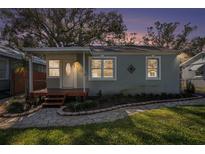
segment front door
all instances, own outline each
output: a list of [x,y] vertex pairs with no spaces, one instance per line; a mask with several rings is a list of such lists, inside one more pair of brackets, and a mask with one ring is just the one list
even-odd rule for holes
[[75,61],[75,59],[71,58],[72,59],[64,60],[63,59],[62,74],[62,88],[69,88],[67,89],[77,88],[77,84],[76,86],[77,80],[77,73],[74,65]]

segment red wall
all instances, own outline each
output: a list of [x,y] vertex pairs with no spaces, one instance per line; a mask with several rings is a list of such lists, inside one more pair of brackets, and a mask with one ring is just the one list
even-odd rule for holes
[[[12,93],[13,95],[20,94],[25,92],[25,87],[26,81],[28,84],[28,74],[25,72],[15,72],[14,74],[13,72],[12,79]],[[40,72],[33,72],[33,89],[36,90],[42,89],[46,88],[46,73]]]

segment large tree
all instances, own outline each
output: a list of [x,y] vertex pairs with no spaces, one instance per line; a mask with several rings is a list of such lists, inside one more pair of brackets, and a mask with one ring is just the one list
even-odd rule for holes
[[192,40],[190,44],[190,47],[188,51],[194,54],[196,54],[202,51],[203,51],[203,50],[205,47],[205,37],[197,37],[193,39]]
[[84,46],[89,45],[97,41],[106,42],[107,35],[111,35],[117,38],[122,37],[126,28],[123,22],[122,16],[115,12],[110,12],[106,13],[102,12],[97,13],[94,9],[1,9],[0,16],[4,24],[4,27],[2,31],[2,38],[7,41],[9,46],[24,47],[32,47],[47,46],[51,47],[70,46],[78,45],[79,46]]
[[162,23],[158,21],[154,23],[154,26],[148,27],[147,30],[147,34],[143,37],[143,41],[145,45],[150,45],[160,47],[164,47],[172,49],[178,49],[185,50],[188,46],[190,44],[190,40],[188,38],[192,31],[193,32],[198,27],[194,26],[190,26],[192,25],[189,23],[184,25],[182,30],[180,31],[182,32],[177,32],[179,24],[178,22]]

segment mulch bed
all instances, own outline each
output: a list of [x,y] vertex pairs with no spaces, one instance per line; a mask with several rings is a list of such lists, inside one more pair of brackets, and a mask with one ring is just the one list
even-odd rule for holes
[[42,108],[42,105],[39,105],[39,106],[24,112],[20,113],[9,113],[5,112],[1,114],[0,113],[0,117],[8,118],[15,117],[19,117],[28,115],[33,113],[36,112]]
[[[87,98],[96,102],[97,106],[87,109],[82,110],[84,111],[89,111],[101,109],[108,108],[120,105],[133,104],[131,103],[137,104],[135,103],[140,103],[150,101],[162,101],[184,99],[188,99],[194,97],[194,99],[196,95],[190,95],[189,97],[175,98],[157,98],[153,97],[151,98],[137,98],[133,96],[106,96],[108,97],[104,96],[102,98],[94,97],[89,97]],[[74,112],[68,107],[63,110],[66,112]],[[69,102],[66,103],[69,104]]]
[[119,104],[107,101],[106,101],[103,103],[98,103],[98,106],[85,110],[77,112],[74,112],[71,110],[66,106],[61,107],[59,111],[57,112],[59,115],[66,116],[86,115],[97,113],[113,110],[125,107],[137,106],[142,105],[154,104],[161,103],[174,102],[181,101],[185,101],[197,99],[203,98],[203,96],[195,95],[191,96],[193,97],[181,98],[171,99],[157,100],[153,100],[141,101],[137,102],[133,100],[134,101],[127,101],[127,103],[125,103]]

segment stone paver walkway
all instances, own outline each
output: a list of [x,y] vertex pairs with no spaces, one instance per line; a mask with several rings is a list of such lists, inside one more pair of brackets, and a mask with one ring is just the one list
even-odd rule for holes
[[88,124],[93,123],[109,122],[124,118],[125,117],[133,114],[138,112],[142,112],[146,110],[155,109],[163,107],[173,107],[177,105],[183,105],[204,104],[205,106],[205,98],[201,98],[203,99],[192,100],[190,101],[174,102],[157,104],[153,104],[126,108],[119,109],[111,111],[94,114],[90,115],[74,116],[60,116],[55,112],[59,109],[57,108],[46,108],[42,109],[39,111],[27,116],[14,118],[4,118],[0,117],[0,128],[18,128],[37,127],[41,127],[62,126],[72,126]]

